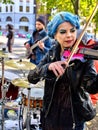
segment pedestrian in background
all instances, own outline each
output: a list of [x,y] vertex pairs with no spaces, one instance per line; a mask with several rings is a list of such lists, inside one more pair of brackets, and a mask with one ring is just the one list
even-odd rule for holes
[[14,43],[14,33],[13,26],[9,24],[6,26],[8,32],[6,37],[8,38],[7,43],[8,52],[11,53],[12,53],[12,47]]
[[31,83],[35,84],[40,80],[45,79],[44,95],[43,100],[43,108],[41,114],[41,116],[42,130],[84,130],[85,128],[85,122],[90,120],[94,118],[96,114],[96,110],[93,106],[89,93],[93,93],[93,94],[98,92],[98,76],[97,74],[92,60],[83,58],[85,57],[78,57],[79,55],[78,51],[74,54],[69,64],[66,61],[71,51],[77,40],[77,31],[80,27],[80,24],[78,16],[68,12],[61,12],[57,14],[56,14],[52,20],[49,23],[47,27],[48,32],[49,36],[55,39],[55,43],[54,45],[45,56],[34,70],[30,70],[29,74],[28,75],[28,81]]
[[[32,36],[29,41],[25,42],[25,44],[24,44],[27,50],[27,55],[26,53],[27,58],[30,58],[30,62],[34,63],[34,64],[38,65],[40,61],[44,56],[50,48],[51,46],[51,41],[49,37],[45,40],[44,41],[40,41],[47,36],[47,33],[45,29],[45,20],[43,16],[39,16],[36,20],[36,27],[32,34]],[[30,50],[31,46],[35,45],[36,43],[37,45],[34,49],[33,48],[31,53]]]

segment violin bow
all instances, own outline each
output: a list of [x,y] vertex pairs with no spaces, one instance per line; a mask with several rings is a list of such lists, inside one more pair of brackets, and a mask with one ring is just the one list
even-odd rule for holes
[[71,60],[75,52],[76,52],[81,40],[82,40],[82,38],[87,28],[94,16],[96,12],[98,7],[98,3],[97,3],[93,11],[86,24],[82,32],[79,36],[79,37],[76,42],[72,49],[71,53],[70,54],[66,61],[67,61],[68,65]]

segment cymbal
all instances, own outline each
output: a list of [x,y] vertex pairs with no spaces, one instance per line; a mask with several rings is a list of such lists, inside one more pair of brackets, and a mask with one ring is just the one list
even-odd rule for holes
[[13,60],[7,60],[9,61],[5,61],[5,65],[7,65],[7,66],[19,69],[26,70],[34,69],[36,66],[36,65],[27,61],[23,61],[19,60],[21,61],[17,60],[19,61]]
[[16,54],[11,53],[7,53],[9,59],[10,58],[15,59],[19,59],[19,56]]
[[0,57],[8,58],[7,57],[9,56],[1,50],[0,51]]
[[0,51],[0,57],[9,58],[15,59],[19,59],[19,56],[15,54],[11,53],[7,53],[1,50]]
[[30,88],[30,85],[27,79],[23,78],[19,79],[21,78],[17,78],[13,80],[12,79],[11,83],[16,86],[18,87],[25,88]]

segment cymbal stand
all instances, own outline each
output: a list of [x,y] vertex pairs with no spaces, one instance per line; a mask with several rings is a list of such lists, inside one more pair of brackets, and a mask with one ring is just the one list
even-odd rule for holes
[[4,105],[5,101],[6,93],[4,89],[4,57],[1,58],[2,66],[2,84],[1,89],[2,93],[1,106],[2,110],[1,111],[2,115],[1,113],[2,117],[1,122],[2,130],[4,130]]
[[22,71],[23,77],[26,77],[26,72],[24,70],[20,69],[21,73]]
[[39,130],[39,123],[40,121],[38,116],[36,112],[35,114],[33,111],[33,118],[36,119],[37,119],[36,130]]
[[20,98],[21,98],[21,101],[19,101],[19,126],[20,130],[23,130],[23,111],[22,98],[22,94]]
[[30,106],[30,98],[31,88],[28,88],[28,100],[27,113],[26,126],[27,130],[30,130],[31,117]]

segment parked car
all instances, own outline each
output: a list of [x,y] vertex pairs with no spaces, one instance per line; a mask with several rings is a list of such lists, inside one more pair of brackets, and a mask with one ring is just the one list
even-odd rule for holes
[[26,34],[28,34],[24,31],[21,31],[17,32],[18,37],[21,38],[26,38]]
[[27,33],[26,38],[30,39],[30,38],[32,35],[33,34]]

